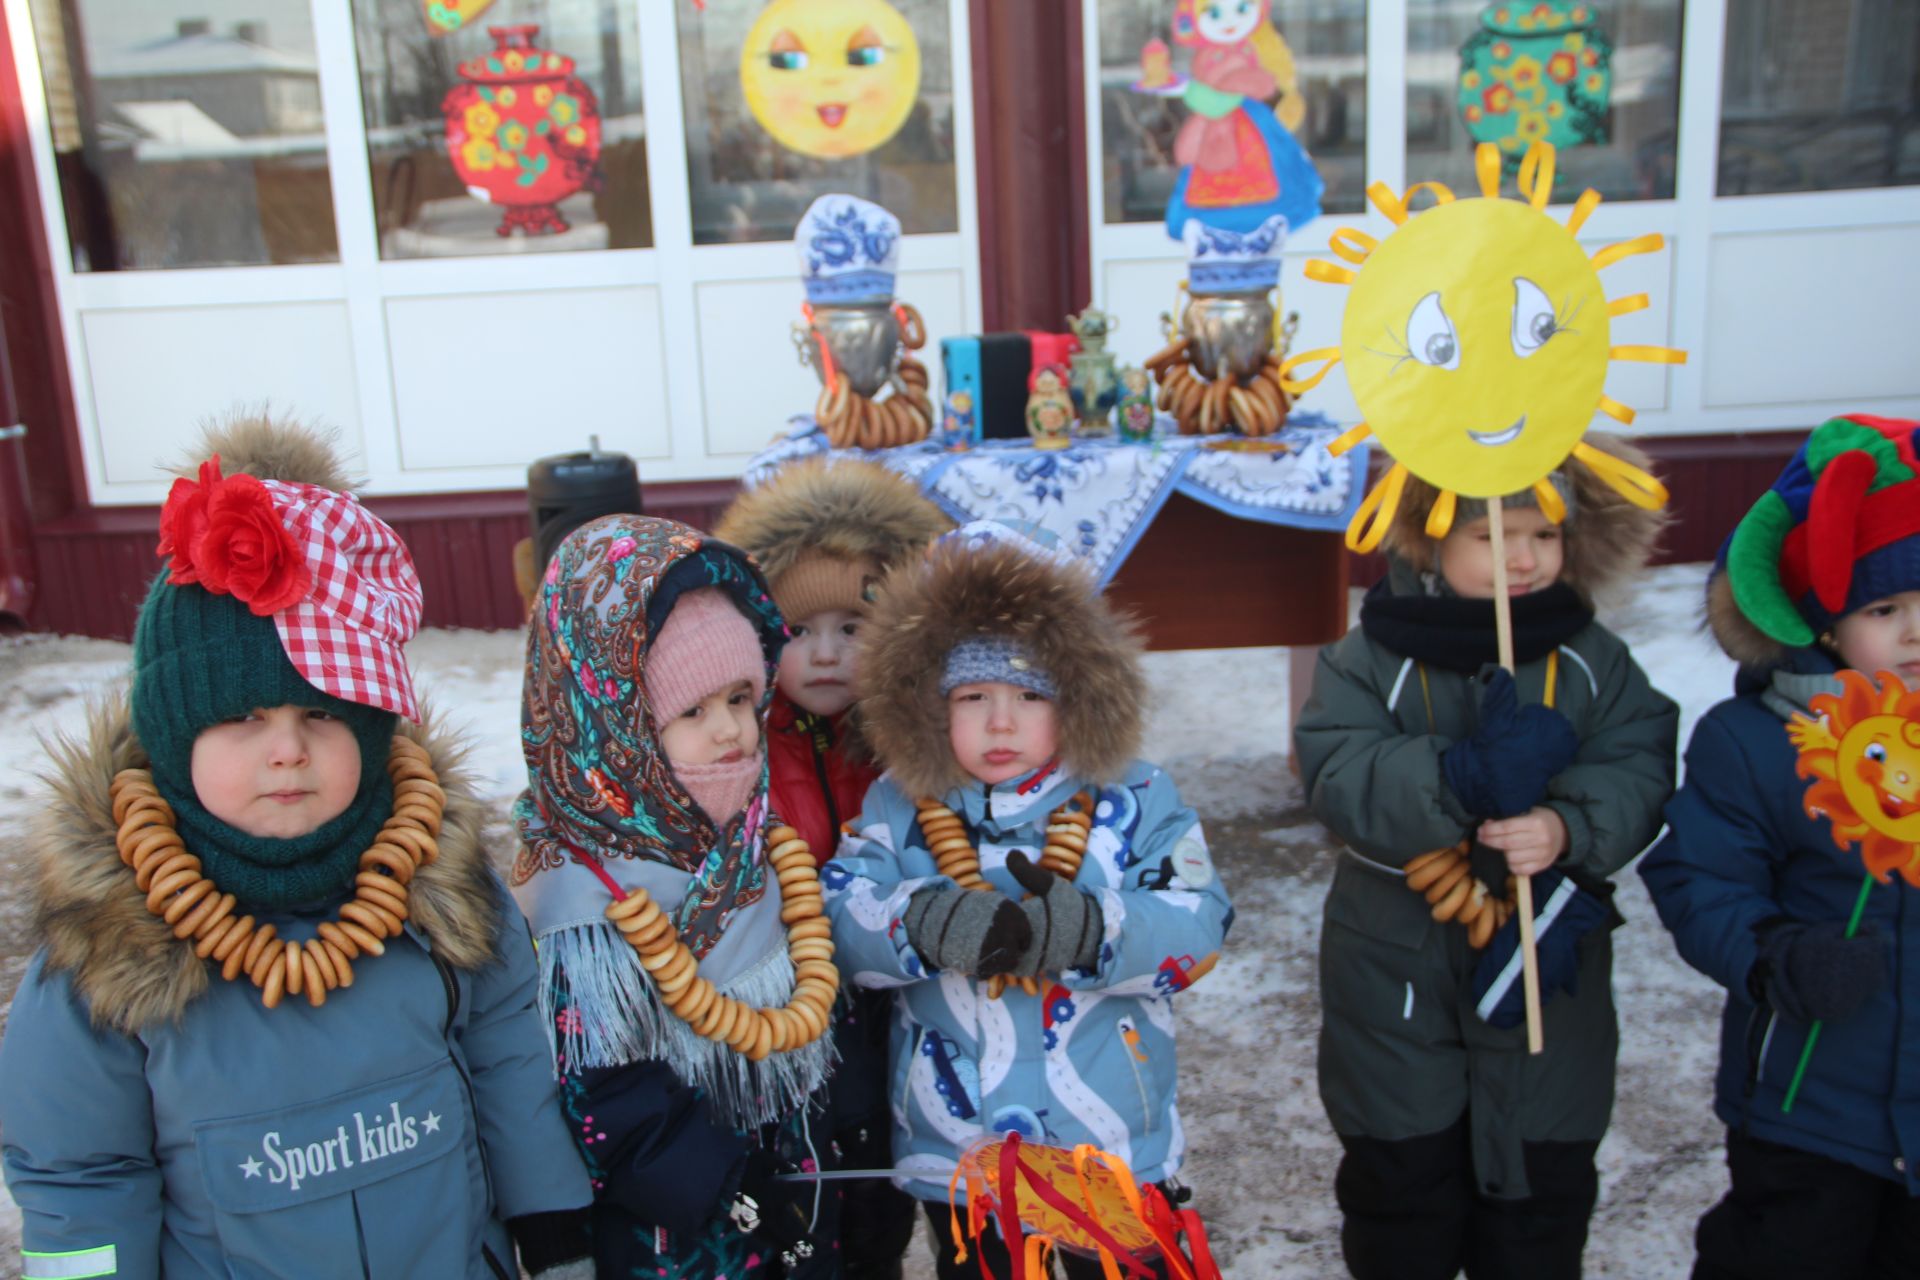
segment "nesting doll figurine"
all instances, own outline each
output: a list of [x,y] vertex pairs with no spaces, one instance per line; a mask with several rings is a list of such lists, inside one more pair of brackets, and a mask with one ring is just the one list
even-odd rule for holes
[[1132,366],[1124,366],[1119,373],[1120,397],[1117,405],[1119,439],[1125,443],[1147,443],[1152,439],[1155,423],[1155,411],[1150,377],[1144,369]]
[[1065,368],[1056,364],[1042,366],[1033,376],[1026,411],[1027,426],[1036,449],[1065,449],[1071,441],[1070,429],[1075,416]]

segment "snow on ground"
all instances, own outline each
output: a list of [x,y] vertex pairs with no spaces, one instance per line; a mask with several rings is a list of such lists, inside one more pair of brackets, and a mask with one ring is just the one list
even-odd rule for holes
[[[1284,649],[1152,653],[1146,661],[1155,699],[1147,754],[1168,768],[1207,824],[1215,859],[1235,898],[1238,918],[1221,963],[1209,978],[1180,999],[1183,1109],[1192,1152],[1183,1176],[1195,1186],[1222,1268],[1237,1280],[1301,1280],[1342,1275],[1332,1180],[1339,1149],[1318,1102],[1314,1069],[1319,914],[1336,856],[1334,842],[1312,817],[1286,767],[1288,658]],[[1615,984],[1622,1038],[1613,1126],[1600,1152],[1602,1187],[1587,1256],[1587,1274],[1650,1280],[1687,1273],[1694,1219],[1723,1189],[1719,1127],[1709,1111],[1719,989],[1680,962],[1635,875],[1620,877],[1619,905],[1629,922],[1616,937]],[[22,823],[34,803],[40,734],[78,729],[87,699],[123,676],[129,649],[113,642],[33,637],[0,644],[0,719],[14,727],[0,738],[0,1006],[9,1003],[30,952]],[[474,732],[474,764],[503,816],[524,778],[516,737],[522,642],[516,634],[434,630],[417,638],[409,653],[438,712]],[[1652,572],[1633,599],[1607,615],[1654,679],[1683,706],[1682,743],[1696,718],[1730,689],[1731,666],[1697,627],[1702,567],[1678,566]],[[0,1280],[17,1276],[18,1210],[0,1192]],[[908,1276],[924,1280],[934,1273],[925,1257],[916,1253]]]

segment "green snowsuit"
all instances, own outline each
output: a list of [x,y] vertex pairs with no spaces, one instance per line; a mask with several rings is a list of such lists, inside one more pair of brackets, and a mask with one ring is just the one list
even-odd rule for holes
[[[1545,1053],[1528,1055],[1524,1028],[1494,1028],[1476,1016],[1471,983],[1476,958],[1462,926],[1433,920],[1425,897],[1406,888],[1400,867],[1420,854],[1457,844],[1478,826],[1443,781],[1441,753],[1478,724],[1478,693],[1473,670],[1442,667],[1388,648],[1363,625],[1321,651],[1311,694],[1294,734],[1301,774],[1315,815],[1347,844],[1325,906],[1321,961],[1323,1015],[1319,1067],[1322,1100],[1338,1133],[1391,1141],[1438,1133],[1470,1110],[1474,1169],[1480,1194],[1506,1200],[1529,1196],[1521,1143],[1598,1141],[1609,1123],[1618,1037],[1610,988],[1611,939],[1599,929],[1582,941],[1577,994],[1553,994],[1543,1005]],[[1556,673],[1552,705],[1568,718],[1582,743],[1573,764],[1551,780],[1545,802],[1565,820],[1570,842],[1561,862],[1604,879],[1619,871],[1656,836],[1674,780],[1677,707],[1652,687],[1620,638],[1575,614],[1569,632],[1519,664],[1515,681],[1523,704],[1543,701],[1550,657]],[[1508,878],[1503,855],[1475,845],[1473,873],[1498,893]],[[1419,578],[1398,562],[1373,597],[1419,595]]]

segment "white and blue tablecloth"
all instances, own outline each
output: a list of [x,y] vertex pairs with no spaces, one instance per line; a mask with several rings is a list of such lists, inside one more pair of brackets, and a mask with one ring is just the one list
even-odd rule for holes
[[1341,430],[1316,413],[1295,413],[1277,434],[1259,440],[1170,434],[1171,420],[1162,418],[1163,435],[1143,446],[1104,439],[1077,439],[1065,450],[1041,451],[1019,440],[988,440],[954,452],[929,442],[876,451],[832,449],[811,417],[795,417],[789,434],[750,460],[743,482],[752,489],[791,462],[824,455],[867,458],[909,477],[954,520],[1004,519],[1028,521],[1050,530],[1064,547],[1088,561],[1103,586],[1116,572],[1170,496],[1177,492],[1238,518],[1307,529],[1343,531],[1364,493],[1368,450],[1363,445],[1336,459],[1326,449]]

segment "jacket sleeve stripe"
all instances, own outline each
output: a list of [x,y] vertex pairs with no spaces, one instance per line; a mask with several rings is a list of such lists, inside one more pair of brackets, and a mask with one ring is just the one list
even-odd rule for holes
[[117,1275],[117,1246],[108,1245],[84,1250],[53,1253],[22,1251],[22,1280],[87,1280],[91,1278]]

